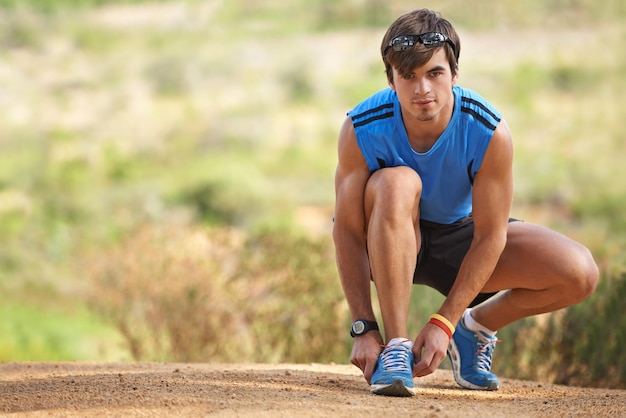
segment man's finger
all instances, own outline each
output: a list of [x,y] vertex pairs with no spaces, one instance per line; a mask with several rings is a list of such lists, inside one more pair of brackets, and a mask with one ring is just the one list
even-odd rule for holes
[[413,374],[417,377],[421,377],[432,373],[431,366],[433,362],[434,356],[434,352],[425,348],[422,350],[420,350],[422,354],[420,359],[416,362],[413,368]]
[[377,359],[376,359],[372,361],[368,361],[365,367],[364,372],[364,376],[366,379],[368,383],[370,383],[372,375],[373,375],[374,371],[377,361]]

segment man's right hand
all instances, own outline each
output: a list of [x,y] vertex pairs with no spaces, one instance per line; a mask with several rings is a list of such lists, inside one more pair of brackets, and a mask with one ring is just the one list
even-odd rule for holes
[[364,377],[369,385],[377,361],[379,356],[382,351],[384,345],[382,337],[379,331],[373,330],[361,336],[355,337],[350,360],[352,364],[353,364],[362,370]]

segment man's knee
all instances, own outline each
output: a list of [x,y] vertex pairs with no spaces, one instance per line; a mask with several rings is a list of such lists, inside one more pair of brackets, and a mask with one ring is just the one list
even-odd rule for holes
[[419,174],[409,167],[400,166],[398,167],[391,167],[378,170],[371,175],[366,186],[366,193],[387,199],[395,199],[393,198],[405,199],[409,196],[421,195],[422,187],[422,182]]
[[590,251],[586,248],[581,246],[582,247],[576,257],[574,258],[577,272],[575,285],[576,285],[578,301],[576,302],[580,302],[591,296],[595,290],[599,280],[600,275],[598,267],[594,260]]
[[420,176],[412,169],[408,167],[393,167],[377,170],[370,178],[367,183],[365,192],[366,212],[371,213],[375,207],[379,209],[378,214],[387,217],[403,216],[409,214],[416,216],[422,191],[422,184]]
[[567,259],[562,266],[563,269],[560,274],[558,280],[555,284],[554,290],[562,298],[562,302],[569,306],[582,302],[591,296],[595,290],[599,279],[599,270],[589,250],[580,244],[576,244],[570,251]]

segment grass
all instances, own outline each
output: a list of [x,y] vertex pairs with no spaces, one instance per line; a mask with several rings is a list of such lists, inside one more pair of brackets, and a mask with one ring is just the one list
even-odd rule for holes
[[0,305],[0,333],[3,337],[0,346],[0,358],[4,361],[74,361],[99,359],[103,361],[110,360],[130,360],[125,351],[124,343],[118,333],[91,312],[78,308],[72,302],[72,309],[68,310],[58,306],[60,300],[48,307],[34,304],[28,304],[23,301],[11,301],[4,299]]

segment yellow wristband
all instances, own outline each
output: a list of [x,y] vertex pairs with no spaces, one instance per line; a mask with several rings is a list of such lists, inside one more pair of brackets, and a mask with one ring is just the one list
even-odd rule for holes
[[441,322],[450,330],[451,334],[454,334],[455,330],[455,328],[451,322],[448,319],[441,315],[435,313],[430,316],[431,319],[435,319],[440,321]]

